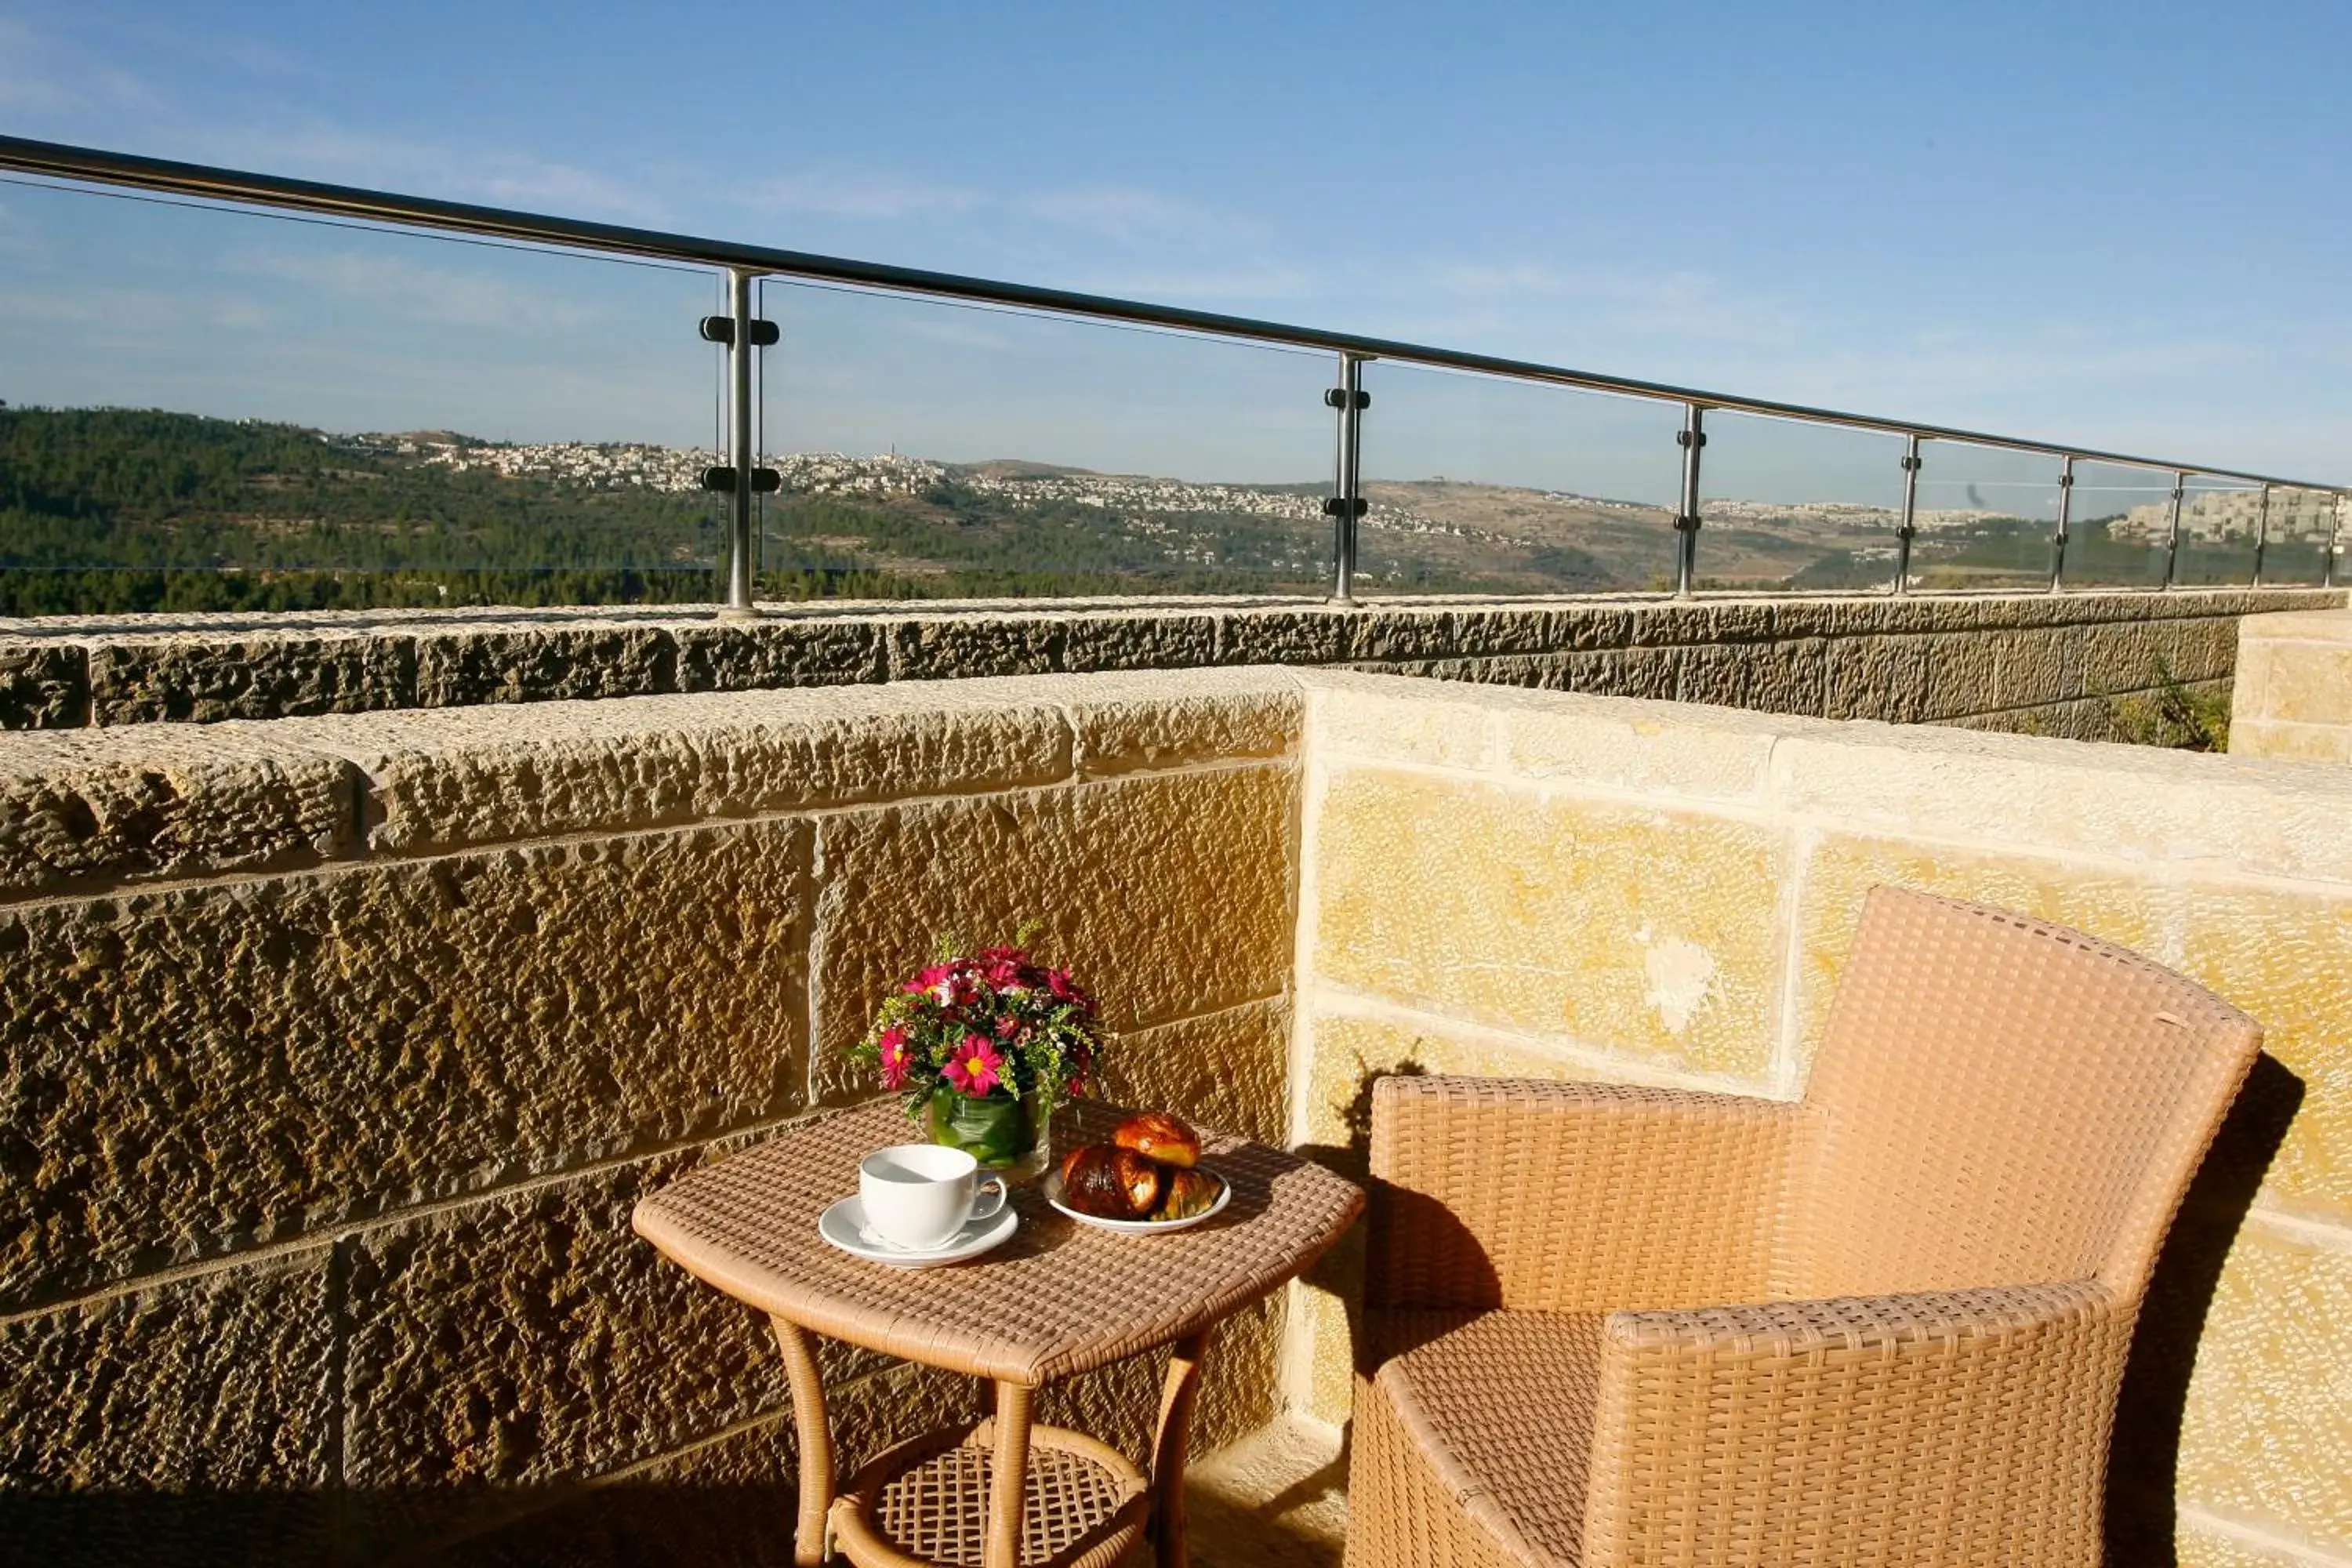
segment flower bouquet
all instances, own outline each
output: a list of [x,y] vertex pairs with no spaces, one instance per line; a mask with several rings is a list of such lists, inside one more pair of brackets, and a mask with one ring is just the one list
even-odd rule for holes
[[1018,946],[998,946],[943,959],[905,981],[883,1005],[853,1057],[877,1068],[882,1088],[905,1094],[909,1116],[926,1118],[931,1141],[968,1151],[985,1167],[1022,1180],[1035,1177],[1048,1161],[1050,1115],[1059,1104],[1086,1095],[1105,1040],[1095,1001],[1066,968],[1043,967]]

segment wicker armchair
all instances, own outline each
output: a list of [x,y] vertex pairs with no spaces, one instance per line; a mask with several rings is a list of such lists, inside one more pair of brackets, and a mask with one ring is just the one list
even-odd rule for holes
[[1803,1102],[1556,1082],[1394,1077],[1375,1086],[1366,1316],[1352,1437],[1349,1568],[1464,1565],[2040,1564],[2076,1568],[2100,1561],[2103,1469],[2136,1309],[2181,1194],[2260,1045],[2253,1021],[2173,973],[2093,938],[1988,909],[1881,888],[1872,894]]

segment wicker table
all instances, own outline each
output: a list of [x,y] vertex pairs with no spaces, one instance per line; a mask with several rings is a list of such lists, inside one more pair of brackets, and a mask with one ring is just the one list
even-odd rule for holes
[[[875,1148],[908,1140],[909,1126],[895,1103],[884,1102],[827,1119],[690,1174],[636,1206],[635,1228],[682,1268],[772,1317],[792,1387],[801,1457],[796,1563],[824,1563],[827,1537],[860,1568],[1012,1568],[1046,1564],[1107,1568],[1150,1531],[1160,1568],[1185,1562],[1183,1486],[1187,1431],[1200,1369],[1213,1326],[1305,1268],[1346,1231],[1363,1204],[1354,1185],[1292,1154],[1204,1131],[1205,1161],[1233,1184],[1233,1200],[1219,1217],[1184,1232],[1157,1237],[1120,1235],[1081,1226],[1054,1212],[1033,1187],[1013,1194],[1023,1223],[1007,1243],[969,1264],[908,1272],[865,1263],[830,1247],[816,1233],[822,1209],[856,1186],[858,1161]],[[992,1414],[979,1425],[929,1433],[887,1450],[835,1495],[832,1446],[813,1333],[992,1382]],[[1032,1394],[1041,1384],[1164,1345],[1175,1347],[1163,1388],[1150,1476],[1094,1437],[1031,1421]],[[1056,1120],[1057,1145],[1102,1135],[1118,1113],[1084,1105]]]

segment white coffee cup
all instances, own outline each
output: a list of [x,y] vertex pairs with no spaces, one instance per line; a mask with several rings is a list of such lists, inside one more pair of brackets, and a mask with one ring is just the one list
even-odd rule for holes
[[884,1148],[866,1156],[860,1165],[860,1195],[867,1226],[890,1245],[910,1250],[927,1250],[943,1246],[971,1219],[989,1217],[1003,1209],[1006,1192],[1000,1177],[981,1178],[977,1159],[965,1151],[928,1143],[912,1143]]

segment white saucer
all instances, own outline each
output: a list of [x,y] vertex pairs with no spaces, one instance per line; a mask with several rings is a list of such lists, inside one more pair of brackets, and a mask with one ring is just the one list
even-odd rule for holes
[[912,1251],[891,1245],[867,1227],[861,1197],[854,1194],[833,1204],[820,1216],[818,1228],[824,1239],[845,1252],[871,1262],[899,1268],[927,1268],[962,1261],[991,1250],[1010,1237],[1017,1227],[1018,1216],[1009,1203],[987,1217],[968,1222],[952,1238],[937,1248]]
[[1063,1184],[1058,1170],[1046,1175],[1039,1189],[1054,1209],[1082,1224],[1116,1232],[1133,1234],[1162,1234],[1181,1230],[1202,1223],[1223,1211],[1232,1199],[1232,1181],[1213,1171],[1205,1173],[1217,1177],[1222,1190],[1210,1206],[1199,1214],[1176,1220],[1122,1220],[1095,1216],[1068,1206],[1062,1202]]

